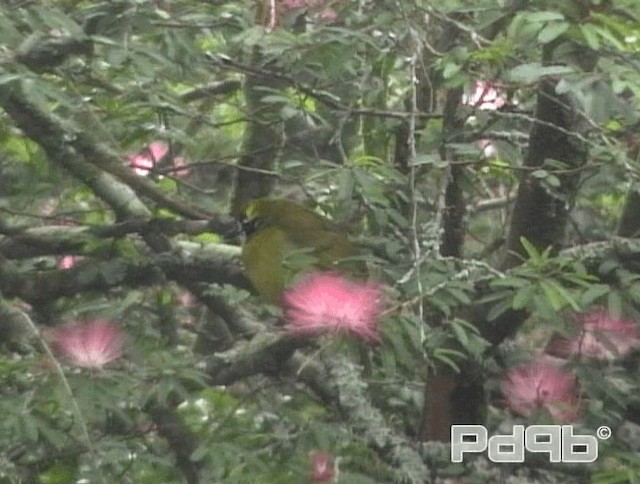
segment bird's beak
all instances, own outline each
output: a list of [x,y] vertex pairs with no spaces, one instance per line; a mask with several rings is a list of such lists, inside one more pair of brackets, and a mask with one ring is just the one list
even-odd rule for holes
[[235,241],[239,241],[240,243],[244,243],[245,239],[246,238],[240,222],[236,220],[234,226],[233,231],[228,234],[225,234],[225,239],[229,238]]

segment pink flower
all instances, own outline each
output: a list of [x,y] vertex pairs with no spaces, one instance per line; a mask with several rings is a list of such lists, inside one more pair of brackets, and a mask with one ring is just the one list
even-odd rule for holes
[[325,8],[320,12],[319,17],[322,21],[328,22],[332,22],[336,20],[338,17],[338,13],[334,10],[331,8]]
[[577,384],[574,375],[555,366],[547,363],[537,361],[527,365],[520,366],[510,370],[503,381],[501,387],[508,406],[514,412],[524,416],[528,416],[541,409],[546,410],[555,421],[566,422],[574,420],[578,415],[580,410]]
[[128,157],[129,161],[129,166],[133,168],[136,174],[143,176],[147,176],[157,163],[165,157],[169,151],[169,145],[163,141],[157,140],[150,143],[146,148],[139,152]]
[[191,293],[187,291],[182,291],[176,295],[176,301],[179,307],[180,311],[180,322],[184,325],[194,325],[196,320],[193,313],[192,309],[196,306],[196,301]]
[[71,323],[53,330],[52,336],[54,345],[62,355],[66,357],[77,366],[88,368],[100,368],[111,361],[120,357],[122,353],[123,335],[118,326],[114,323],[97,319],[89,321]]
[[352,282],[335,273],[314,273],[299,282],[285,292],[283,296],[285,318],[288,322],[288,329],[292,334],[309,335],[347,332],[367,341],[378,341],[377,318],[381,310],[381,291],[377,284]]
[[480,139],[475,142],[476,146],[481,150],[484,157],[488,159],[489,158],[496,158],[498,154],[498,150],[492,141],[488,139]]
[[177,296],[177,300],[180,306],[187,307],[192,307],[194,306],[196,301],[195,300],[191,292],[185,291],[181,291]]
[[481,110],[496,110],[502,107],[506,104],[506,99],[503,93],[499,89],[496,84],[492,82],[476,81],[470,94],[464,93],[462,100],[462,104],[473,106]]
[[75,265],[78,261],[82,260],[82,257],[80,256],[66,255],[68,256],[63,256],[58,262],[58,268],[61,269],[69,269],[75,266]]
[[334,479],[335,472],[333,464],[333,457],[331,454],[324,452],[311,452],[312,464],[312,480],[316,482],[330,482]]
[[627,354],[640,346],[640,335],[637,326],[634,322],[610,317],[604,310],[599,309],[578,315],[578,321],[580,325],[580,333],[572,338],[566,338],[560,337],[552,339],[549,343],[546,350],[551,355],[567,358],[574,356],[583,356],[596,359],[610,361]]

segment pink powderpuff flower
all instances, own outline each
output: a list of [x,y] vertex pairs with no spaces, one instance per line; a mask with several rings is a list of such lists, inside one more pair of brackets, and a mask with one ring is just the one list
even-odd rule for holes
[[128,157],[130,167],[134,169],[135,173],[141,176],[147,176],[157,163],[165,157],[169,151],[169,145],[163,141],[157,140],[150,143],[146,148],[139,152]]
[[580,356],[606,361],[610,361],[626,355],[640,346],[640,333],[636,324],[632,321],[614,318],[602,309],[597,309],[577,316],[580,327],[580,333],[572,338],[557,337],[551,340],[547,346],[546,352],[554,356],[565,358]]
[[109,362],[118,358],[122,355],[122,348],[124,339],[123,334],[117,324],[103,320],[98,319],[94,320],[74,322],[55,329],[52,333],[52,341],[55,348],[72,363],[77,366],[87,368],[101,368]]
[[78,261],[82,260],[81,256],[66,255],[68,256],[64,256],[59,260],[57,265],[59,269],[63,269],[65,270],[70,269],[75,266]]
[[506,99],[504,95],[494,82],[476,81],[473,86],[471,93],[463,95],[462,102],[463,104],[472,106],[482,110],[496,110],[502,107],[506,104]]
[[335,471],[333,463],[333,457],[331,454],[324,452],[311,452],[312,466],[312,475],[311,477],[314,482],[332,482],[335,475]]
[[580,412],[579,389],[574,375],[560,368],[544,362],[537,361],[530,364],[517,367],[510,370],[503,381],[501,387],[504,396],[508,407],[514,412],[523,416],[529,416],[536,411],[543,409],[547,411],[556,422],[569,422],[577,418]]
[[375,342],[379,340],[377,329],[377,318],[381,311],[381,290],[377,284],[353,282],[336,273],[314,273],[308,276],[286,291],[283,296],[285,318],[288,323],[289,333],[300,335],[313,335],[325,333],[350,333],[366,341]]

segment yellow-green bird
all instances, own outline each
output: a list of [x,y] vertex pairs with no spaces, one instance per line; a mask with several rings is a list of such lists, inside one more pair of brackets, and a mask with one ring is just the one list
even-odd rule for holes
[[331,221],[310,209],[288,200],[261,198],[244,203],[240,211],[240,218],[246,238],[242,251],[242,259],[245,273],[256,290],[266,301],[279,305],[282,293],[296,275],[314,270],[337,270],[361,277],[366,276],[366,268],[362,261],[347,259],[359,255],[356,246],[348,240],[344,233]]

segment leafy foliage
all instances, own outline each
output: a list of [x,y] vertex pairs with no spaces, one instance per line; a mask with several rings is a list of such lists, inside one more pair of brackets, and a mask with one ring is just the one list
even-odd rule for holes
[[[640,317],[638,150],[640,9],[636,1],[499,2],[369,1],[115,1],[3,2],[0,11],[0,429],[0,483],[144,482],[310,482],[315,451],[333,455],[336,482],[425,482],[469,476],[483,483],[513,477],[524,482],[638,482],[637,441],[621,431],[640,425],[637,350],[606,362],[579,355],[562,361],[578,378],[584,410],[579,426],[583,434],[608,424],[615,437],[601,444],[599,461],[581,469],[543,466],[533,459],[518,467],[492,465],[479,456],[462,465],[451,465],[447,450],[428,435],[430,390],[434,375],[476,375],[487,401],[476,398],[490,430],[502,431],[525,418],[512,415],[500,393],[500,380],[510,366],[543,357],[552,337],[571,337],[576,317],[595,309],[635,323]],[[240,275],[237,242],[222,217],[250,189],[301,201],[332,219],[364,247],[371,277],[385,285],[385,311],[380,323],[381,343],[373,347],[330,337],[291,342],[282,336],[279,309],[260,303]],[[127,334],[122,357],[99,369],[79,369],[52,349],[53,327],[89,318],[113,321]],[[564,235],[547,243],[517,233],[517,226],[551,231],[541,220],[558,220]],[[519,211],[532,192],[558,212]],[[542,99],[549,91],[557,101],[550,119],[545,118]],[[536,156],[551,145],[563,148],[534,165]],[[548,128],[554,137],[536,146],[536,132]],[[293,267],[312,257],[303,250],[290,263]],[[156,160],[152,143],[168,147]],[[635,237],[612,238],[615,229]]]

